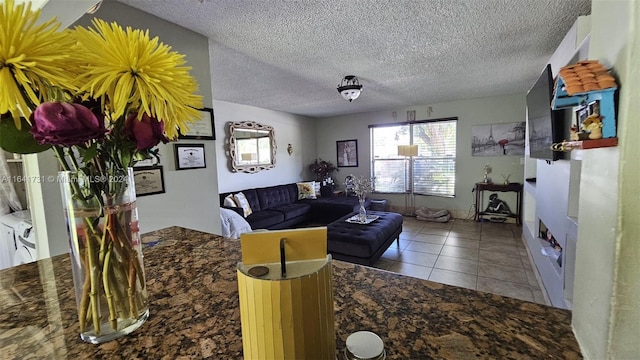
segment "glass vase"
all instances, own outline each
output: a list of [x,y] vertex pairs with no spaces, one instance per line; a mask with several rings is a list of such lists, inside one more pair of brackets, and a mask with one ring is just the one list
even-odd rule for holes
[[359,206],[358,221],[362,222],[366,222],[367,220],[367,214],[365,206],[365,194],[360,194],[358,195],[359,201]]
[[130,333],[140,327],[148,319],[149,311],[136,204],[135,189],[132,168],[110,176],[88,176],[81,172],[67,171],[59,173],[62,195],[69,237],[70,253],[81,340],[96,344],[107,342]]

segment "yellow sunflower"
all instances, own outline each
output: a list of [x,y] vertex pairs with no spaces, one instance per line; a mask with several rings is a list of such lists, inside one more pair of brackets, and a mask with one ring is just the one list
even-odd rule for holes
[[67,31],[57,32],[60,25],[54,18],[39,25],[37,21],[40,15],[40,10],[32,11],[30,3],[14,6],[14,0],[5,0],[0,7],[0,114],[10,113],[19,129],[21,116],[28,119],[33,109],[42,102],[60,96],[55,88],[74,91],[71,72],[67,70],[71,67],[69,60],[69,51],[74,41]]
[[171,51],[171,47],[160,42],[157,37],[150,39],[148,31],[144,31],[127,27],[126,31],[115,22],[110,24],[101,19],[94,19],[92,23],[95,28],[74,28],[73,33],[78,42],[75,55],[84,64],[82,74],[76,80],[81,92],[86,92],[94,98],[106,101],[112,119],[119,119],[129,111],[137,111],[140,119],[144,113],[165,122],[165,130],[168,137],[174,139],[177,135],[177,127],[188,129],[187,123],[200,118],[197,108],[202,108],[202,96],[193,94],[198,90],[197,82],[189,73],[191,67],[185,66],[184,55]]

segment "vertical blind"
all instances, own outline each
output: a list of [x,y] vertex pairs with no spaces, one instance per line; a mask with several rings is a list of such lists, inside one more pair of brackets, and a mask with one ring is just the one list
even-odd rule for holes
[[[412,189],[414,193],[419,194],[451,197],[455,195],[456,130],[457,118],[431,121],[385,125],[374,125],[370,126],[372,166],[372,175],[375,179],[375,192],[403,193]],[[418,156],[408,158],[397,155],[398,145],[418,145]],[[409,178],[412,172],[414,178]]]

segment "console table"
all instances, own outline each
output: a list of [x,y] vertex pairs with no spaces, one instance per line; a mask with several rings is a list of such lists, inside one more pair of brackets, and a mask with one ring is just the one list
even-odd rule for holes
[[[520,183],[498,184],[488,183],[475,183],[475,190],[476,197],[475,204],[475,214],[474,221],[481,221],[483,215],[488,215],[515,218],[516,224],[521,225],[522,190],[524,186]],[[516,202],[515,213],[508,214],[484,211],[484,191],[501,192],[516,192]]]
[[[145,271],[149,296],[150,317],[142,326],[129,335],[101,345],[86,344],[80,340],[69,255],[62,255],[0,271],[0,353],[3,359],[39,358],[46,359],[241,359],[243,354],[236,266],[240,258],[240,245],[238,240],[178,227],[172,227],[143,235]],[[369,330],[378,334],[384,341],[388,359],[581,359],[580,349],[571,328],[571,311],[478,291],[446,285],[335,260],[333,266],[336,357],[341,358],[347,336],[356,331]]]

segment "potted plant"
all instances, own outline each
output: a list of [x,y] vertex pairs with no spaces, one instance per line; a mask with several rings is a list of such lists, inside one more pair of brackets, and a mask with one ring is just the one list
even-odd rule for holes
[[331,176],[334,171],[338,171],[338,169],[330,162],[317,158],[314,162],[309,165],[309,169],[314,173],[316,177],[316,181],[320,182],[321,184],[320,190],[323,197],[332,196],[335,187],[335,183]]

